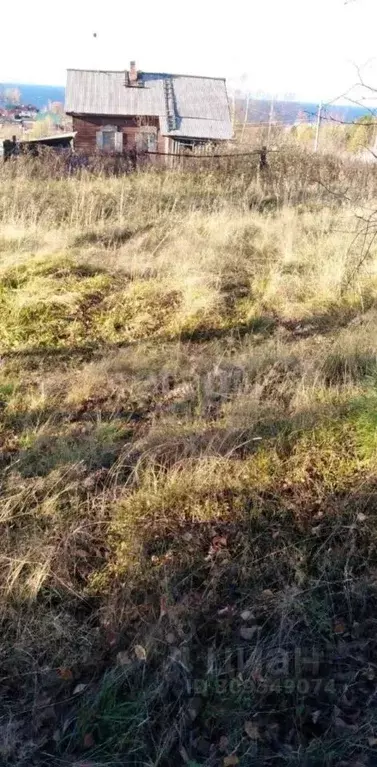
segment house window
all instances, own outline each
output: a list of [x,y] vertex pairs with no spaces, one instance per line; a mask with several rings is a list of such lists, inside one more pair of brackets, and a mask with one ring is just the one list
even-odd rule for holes
[[105,151],[115,151],[116,133],[115,131],[103,131],[102,134],[102,149]]
[[156,132],[148,131],[143,131],[137,134],[137,148],[139,152],[153,152],[157,151],[157,136]]
[[122,152],[123,148],[123,136],[122,132],[118,130],[117,126],[106,125],[97,132],[96,137],[97,148],[103,151],[112,153],[113,152]]
[[149,152],[153,152],[157,151],[157,134],[155,133],[149,133],[148,132],[146,142],[147,140],[147,151]]

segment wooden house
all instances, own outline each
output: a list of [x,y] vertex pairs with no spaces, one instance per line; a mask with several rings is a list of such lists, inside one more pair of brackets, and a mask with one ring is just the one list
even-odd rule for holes
[[69,69],[67,76],[65,112],[73,118],[73,130],[75,134],[75,148],[80,151],[90,153],[96,150],[114,152],[147,152],[178,153],[183,149],[214,142],[226,141],[232,138],[232,128],[225,79],[216,78],[137,72],[135,62],[131,62],[129,71],[93,71]]

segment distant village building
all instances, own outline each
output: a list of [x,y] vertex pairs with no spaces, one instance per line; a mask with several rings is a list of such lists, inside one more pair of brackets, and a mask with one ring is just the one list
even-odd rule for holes
[[9,122],[26,120],[34,120],[39,112],[38,108],[32,105],[22,105],[20,104],[15,106],[9,105],[0,108],[0,117]]
[[74,148],[89,153],[95,150],[115,152],[148,152],[175,153],[208,143],[226,141],[232,138],[232,127],[225,79],[215,78],[139,72],[136,68],[135,62],[131,62],[130,71],[106,71],[68,70],[67,80],[65,110],[73,119],[73,130],[76,134]]

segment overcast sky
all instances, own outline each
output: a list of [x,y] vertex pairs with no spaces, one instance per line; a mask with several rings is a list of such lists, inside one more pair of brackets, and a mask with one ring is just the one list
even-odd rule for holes
[[18,0],[18,3],[5,2],[1,10],[0,49],[0,82],[30,82],[44,84],[64,84],[66,67],[109,69],[127,69],[130,59],[135,59],[139,68],[144,70],[224,76],[255,94],[271,93],[296,99],[329,101],[348,90],[357,81],[356,66],[363,67],[364,74],[377,86],[377,0],[237,0],[221,3],[217,0],[194,0],[184,3],[173,0],[110,0],[65,0],[60,5],[47,0]]

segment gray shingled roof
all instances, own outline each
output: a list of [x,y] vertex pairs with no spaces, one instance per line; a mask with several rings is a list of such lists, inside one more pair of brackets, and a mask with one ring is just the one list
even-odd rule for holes
[[[65,109],[66,113],[102,115],[159,116],[162,134],[175,137],[218,139],[228,140],[233,136],[225,80],[221,79],[178,75],[139,73],[139,80],[144,87],[128,87],[128,72],[115,72],[76,70],[69,69],[67,79]],[[176,129],[169,131],[164,83],[168,78],[172,82],[173,90]]]

